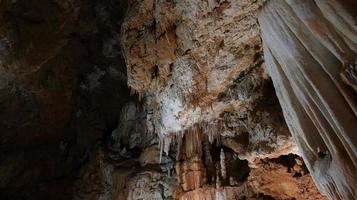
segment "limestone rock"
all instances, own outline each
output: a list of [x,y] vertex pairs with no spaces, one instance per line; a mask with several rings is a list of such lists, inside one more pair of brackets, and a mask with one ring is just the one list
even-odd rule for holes
[[[204,1],[174,0],[0,0],[0,199],[9,200],[75,199],[80,200],[134,200],[145,199],[192,200],[215,199],[219,200],[242,199],[326,199],[318,191],[312,180],[316,182],[320,190],[329,189],[328,198],[350,199],[354,197],[355,137],[350,134],[355,123],[347,121],[355,118],[356,64],[355,20],[353,2],[346,0],[316,1],[244,0],[210,0]],[[301,68],[315,73],[290,73],[288,78],[274,68],[292,70]],[[351,112],[344,113],[348,107]]]
[[331,199],[356,199],[357,178],[356,174],[357,166],[356,148],[357,140],[356,134],[357,126],[356,108],[357,96],[354,89],[355,73],[353,65],[356,61],[356,36],[357,31],[355,13],[355,7],[350,7],[349,1],[301,1],[297,2],[276,0],[268,2],[263,9],[259,19],[261,25],[265,59],[268,71],[273,81],[286,121],[293,136],[318,188]]

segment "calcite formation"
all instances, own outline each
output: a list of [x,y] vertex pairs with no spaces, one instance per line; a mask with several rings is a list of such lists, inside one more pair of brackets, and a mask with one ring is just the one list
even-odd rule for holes
[[239,106],[245,102],[230,101],[224,103],[216,100],[219,94],[225,91],[228,87],[239,74],[253,65],[260,65],[261,53],[259,30],[256,18],[257,9],[261,5],[260,1],[217,1],[198,2],[188,1],[158,1],[147,0],[143,1],[133,1],[127,17],[123,26],[123,35],[122,39],[124,54],[126,60],[128,77],[128,85],[142,96],[147,98],[148,106],[153,109],[152,123],[156,131],[163,137],[190,127],[205,120],[210,121],[211,113],[219,114],[229,107]]
[[44,199],[107,200],[212,200],[251,199],[256,200],[354,199],[356,184],[356,138],[354,132],[356,123],[356,21],[354,13],[355,3],[348,0],[315,1],[271,0],[209,0],[203,1],[177,0],[0,0],[0,200],[40,200]]
[[268,71],[271,76],[287,123],[296,141],[302,155],[319,189],[331,199],[356,199],[357,178],[356,174],[357,168],[356,146],[357,142],[356,132],[357,128],[356,105],[357,101],[356,88],[356,46],[357,42],[356,9],[356,3],[348,1],[339,1],[335,0],[329,1],[318,0],[314,1],[277,1],[269,1],[262,11],[259,20],[261,26],[265,58]]
[[[124,55],[126,60],[129,86],[145,99],[147,107],[152,110],[152,114],[148,117],[148,130],[159,134],[163,150],[167,153],[174,136],[181,135],[198,124],[210,138],[220,134],[232,138],[246,131],[249,136],[250,150],[244,148],[234,147],[243,157],[253,161],[256,157],[264,157],[275,151],[283,153],[296,152],[289,133],[283,124],[278,112],[256,109],[262,100],[264,91],[269,83],[262,69],[263,62],[259,27],[257,21],[257,13],[264,1],[220,1],[196,2],[188,1],[166,2],[146,0],[132,2],[127,16],[123,25],[122,40]],[[230,145],[242,145],[228,139],[224,141]],[[269,144],[267,148],[261,149],[265,144]]]

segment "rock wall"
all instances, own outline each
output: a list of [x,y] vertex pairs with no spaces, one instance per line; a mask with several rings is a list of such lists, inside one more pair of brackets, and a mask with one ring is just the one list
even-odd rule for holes
[[0,2],[0,199],[71,199],[73,195],[73,183],[77,178],[79,169],[87,162],[96,143],[102,140],[116,128],[119,116],[123,105],[132,98],[126,84],[126,69],[124,61],[121,55],[119,42],[120,26],[126,11],[126,1],[56,0],[6,0]]
[[[169,0],[2,0],[0,6],[0,199],[10,200],[73,199],[81,200],[166,199],[176,200],[229,199],[327,199],[317,191],[312,179],[316,180],[316,173],[308,157],[306,168],[290,132],[292,120],[285,122],[281,105],[280,90],[272,73],[273,82],[265,71],[272,68],[272,54],[263,54],[271,45],[265,41],[265,25],[258,21],[258,13],[263,7],[262,16],[270,13],[270,3],[263,0],[209,0],[205,1]],[[345,43],[336,42],[335,33],[327,33],[319,38],[330,49],[339,49],[331,54],[343,60],[341,87],[355,88],[355,65],[349,59],[355,56],[345,49],[354,49],[354,32],[347,27],[351,25],[348,16],[333,16],[328,10],[326,20],[333,21],[342,18],[347,23],[340,23],[339,27],[347,38]],[[329,158],[323,146],[319,147],[317,156]],[[328,4],[321,1],[319,7],[329,10]],[[311,179],[308,168],[314,173]],[[273,87],[277,88],[278,98]],[[297,132],[291,131],[296,138]],[[261,38],[262,33],[264,41],[264,47]]]
[[335,0],[329,1],[288,1],[272,0],[265,5],[259,18],[262,32],[265,59],[268,71],[272,78],[285,118],[306,163],[319,189],[331,199],[356,199],[357,177],[355,173],[357,168],[356,146],[357,142],[356,131],[357,127],[356,106],[357,101],[356,88],[356,46],[357,42],[356,9],[356,3],[349,1],[339,1]]

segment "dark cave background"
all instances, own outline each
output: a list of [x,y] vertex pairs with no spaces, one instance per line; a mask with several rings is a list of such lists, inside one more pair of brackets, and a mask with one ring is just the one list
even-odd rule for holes
[[136,97],[129,94],[129,90],[126,85],[126,69],[119,44],[120,34],[120,29],[127,7],[127,2],[122,0],[25,0],[20,1],[0,1],[0,63],[3,67],[1,72],[0,97],[0,199],[70,199],[73,195],[73,184],[78,177],[80,168],[86,163],[95,145],[102,142],[117,127],[121,109],[126,102],[136,101]]

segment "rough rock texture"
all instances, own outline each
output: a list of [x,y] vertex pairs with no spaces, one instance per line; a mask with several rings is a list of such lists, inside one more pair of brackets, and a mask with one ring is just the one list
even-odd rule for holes
[[304,200],[323,200],[327,198],[320,194],[315,186],[311,176],[308,176],[306,167],[300,157],[290,154],[289,155],[285,155],[278,158],[267,160],[263,160],[260,164],[259,168],[252,169],[248,178],[248,183],[253,189],[253,191],[259,192],[272,197],[275,199],[292,199],[292,198]]
[[[270,95],[272,91],[262,69],[262,53],[259,28],[257,21],[257,10],[262,5],[262,1],[209,1],[200,3],[189,1],[159,1],[146,0],[131,2],[128,14],[123,25],[122,39],[124,54],[126,60],[128,77],[128,85],[146,99],[146,106],[153,111],[148,118],[148,130],[159,134],[163,150],[168,153],[171,141],[175,135],[182,135],[184,130],[191,129],[198,124],[211,139],[218,135],[225,137],[224,143],[233,147],[241,157],[252,161],[258,157],[273,155],[275,150],[279,152],[275,156],[295,151],[290,135],[282,119],[275,97]],[[248,138],[244,141],[236,137]]]
[[262,3],[245,0],[241,1],[209,1],[200,3],[189,1],[160,1],[146,0],[144,1],[133,1],[130,5],[129,14],[126,18],[123,28],[123,36],[122,40],[128,75],[128,85],[147,99],[149,106],[153,108],[153,125],[156,131],[163,137],[187,128],[208,118],[213,118],[210,113],[209,108],[218,115],[227,107],[236,105],[241,103],[232,100],[223,104],[219,101],[215,101],[220,93],[224,92],[243,70],[261,63],[259,30],[256,18],[256,11]]
[[[300,156],[286,123],[272,82],[265,72],[265,67],[260,27],[257,19],[259,10],[265,5],[263,0],[211,0],[205,1],[171,0],[21,0],[2,0],[0,6],[0,199],[10,200],[73,199],[80,200],[169,199],[173,200],[234,199],[325,199],[317,190]],[[346,65],[341,79],[350,86],[355,88],[354,75],[354,65]],[[347,32],[348,37],[354,37],[353,33]]]
[[312,1],[306,0],[297,2],[277,0],[268,2],[262,11],[259,19],[262,30],[264,53],[268,71],[271,76],[288,125],[295,139],[305,161],[319,189],[331,199],[356,199],[357,177],[356,173],[357,169],[357,137],[356,133],[357,127],[357,115],[356,70],[357,37],[356,3],[348,1],[326,1],[320,0]]
[[254,167],[250,167],[249,161],[239,159],[239,154],[223,144],[217,142],[210,144],[207,137],[198,128],[194,131],[185,133],[182,142],[176,166],[176,171],[178,178],[179,185],[174,195],[175,199],[187,199],[191,200],[202,199],[302,199],[319,199],[323,200],[327,198],[322,196],[315,186],[302,160],[299,156],[292,154],[280,156],[276,158],[255,159],[254,163]]

